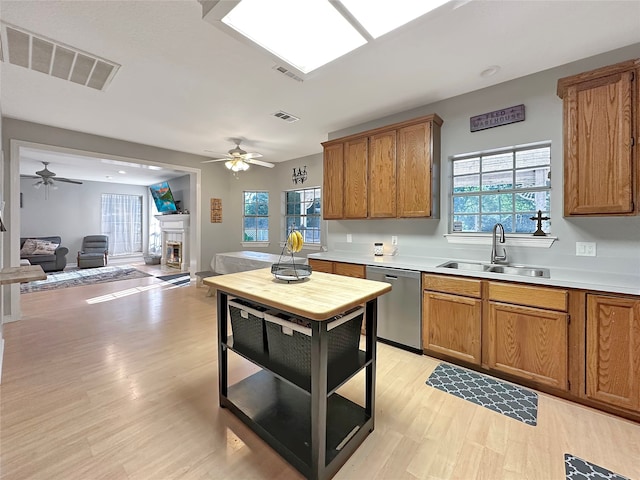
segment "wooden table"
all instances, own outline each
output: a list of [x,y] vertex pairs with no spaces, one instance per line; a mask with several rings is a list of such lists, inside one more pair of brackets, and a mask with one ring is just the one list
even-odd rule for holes
[[30,266],[7,267],[0,270],[0,284],[2,285],[16,283],[21,283],[39,280],[45,280],[47,276],[40,265],[28,265]]
[[[204,283],[217,289],[219,402],[221,406],[229,409],[305,476],[311,479],[327,479],[332,477],[373,430],[375,417],[376,319],[377,311],[377,297],[391,290],[391,286],[386,283],[316,272],[305,280],[288,283],[275,279],[268,268],[206,278]],[[247,301],[253,306],[267,308],[275,312],[296,316],[311,321],[311,372],[309,378],[300,378],[282,369],[265,357],[246,355],[234,346],[227,330],[228,295]],[[329,334],[327,329],[334,317],[364,304],[366,328],[365,351],[355,352],[354,361],[329,368],[328,353]],[[261,367],[261,371],[233,385],[228,385],[228,353],[229,349]],[[362,369],[365,369],[365,406],[360,406],[334,392]]]

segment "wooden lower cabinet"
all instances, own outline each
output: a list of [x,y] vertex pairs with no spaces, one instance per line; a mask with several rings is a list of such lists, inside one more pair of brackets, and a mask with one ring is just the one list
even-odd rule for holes
[[334,273],[333,266],[334,262],[330,261],[313,259],[308,259],[308,263],[311,267],[313,273],[313,271],[328,273]]
[[535,381],[562,390],[568,390],[568,315],[563,312],[513,305],[490,301],[489,305],[488,330],[488,367],[524,379]]
[[481,323],[482,303],[479,299],[435,292],[425,291],[423,295],[423,348],[435,352],[444,354],[479,366],[481,362]]
[[600,295],[587,295],[586,370],[586,393],[589,398],[634,411],[640,412],[640,299]]

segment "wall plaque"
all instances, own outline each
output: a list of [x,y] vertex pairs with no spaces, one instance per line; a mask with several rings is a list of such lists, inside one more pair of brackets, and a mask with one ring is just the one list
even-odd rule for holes
[[514,106],[479,115],[470,118],[470,131],[473,132],[509,124],[519,122],[525,120],[525,108],[524,104]]
[[222,223],[222,204],[221,199],[217,198],[210,198],[210,223]]

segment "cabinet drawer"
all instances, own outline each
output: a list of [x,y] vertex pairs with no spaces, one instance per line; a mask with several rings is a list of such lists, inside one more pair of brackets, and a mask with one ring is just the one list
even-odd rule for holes
[[489,300],[515,304],[534,307],[551,309],[565,312],[567,311],[568,293],[566,290],[542,287],[503,283],[493,282],[489,282]]
[[314,271],[328,273],[333,273],[333,262],[329,261],[312,259],[308,259],[308,263],[311,267],[313,272]]
[[365,278],[365,266],[363,265],[336,262],[334,265],[334,269],[333,273],[340,275],[358,278]]
[[466,296],[476,298],[481,298],[481,281],[479,280],[441,275],[423,274],[422,281],[422,286],[424,290],[429,290]]

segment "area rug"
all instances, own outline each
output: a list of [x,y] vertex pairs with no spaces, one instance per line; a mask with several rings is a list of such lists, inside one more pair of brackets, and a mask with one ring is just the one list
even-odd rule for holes
[[581,480],[585,479],[592,480],[630,480],[630,479],[597,465],[570,454],[565,454],[565,466],[566,480]]
[[29,293],[78,286],[140,278],[152,276],[127,265],[122,266],[111,266],[96,268],[73,270],[60,272],[48,273],[46,280],[35,281],[21,284],[21,293]]
[[187,272],[183,273],[170,275],[158,276],[156,278],[172,284],[176,286],[188,286],[190,283],[190,274]]
[[538,397],[536,393],[514,385],[496,380],[488,376],[455,366],[441,363],[436,368],[425,383],[433,387],[527,424],[533,426],[537,425],[537,411]]

